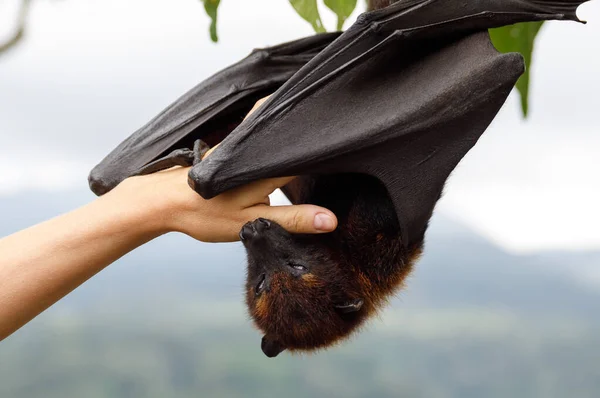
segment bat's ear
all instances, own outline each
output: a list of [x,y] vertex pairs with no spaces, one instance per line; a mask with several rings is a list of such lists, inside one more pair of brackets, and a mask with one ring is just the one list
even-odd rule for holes
[[278,341],[272,340],[265,335],[262,339],[261,344],[261,348],[263,352],[267,357],[271,358],[276,357],[280,353],[285,350],[285,347],[281,345]]
[[364,303],[364,301],[362,298],[358,298],[335,306],[336,311],[337,311],[342,314],[346,314],[355,312],[359,311],[362,307]]

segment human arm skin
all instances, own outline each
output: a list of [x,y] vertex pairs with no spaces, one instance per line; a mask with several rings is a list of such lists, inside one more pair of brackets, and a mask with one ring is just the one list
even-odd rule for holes
[[[239,240],[238,234],[244,223],[262,217],[274,220],[292,233],[320,233],[332,231],[337,225],[337,218],[329,210],[310,205],[290,206],[269,206],[269,194],[294,178],[290,177],[258,181],[222,194],[210,200],[204,200],[187,185],[188,168],[177,167],[154,174],[128,178],[113,190],[84,207],[0,239],[0,342],[8,336],[107,266],[132,250],[161,235],[171,232],[180,232],[204,242],[227,242]],[[250,113],[257,109],[267,98],[257,103]]]
[[[127,179],[112,191],[87,205],[68,213],[16,233],[0,240],[0,341],[12,333],[104,268],[135,248],[163,234],[174,231],[185,233],[199,240],[209,242],[238,241],[238,233],[245,222],[261,217],[269,218],[280,223],[292,232],[310,233],[327,232],[335,228],[337,220],[330,211],[313,205],[269,207],[268,196],[272,191],[288,182],[290,178],[264,180],[230,191],[206,201],[187,186],[187,168],[175,168],[160,173]],[[320,225],[317,220],[325,220]]]

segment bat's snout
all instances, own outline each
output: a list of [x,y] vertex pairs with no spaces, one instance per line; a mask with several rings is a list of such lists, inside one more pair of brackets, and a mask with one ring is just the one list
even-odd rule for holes
[[264,235],[265,231],[271,228],[271,222],[263,218],[259,218],[251,222],[246,223],[242,228],[239,234],[239,236],[242,242],[246,242],[257,239]]

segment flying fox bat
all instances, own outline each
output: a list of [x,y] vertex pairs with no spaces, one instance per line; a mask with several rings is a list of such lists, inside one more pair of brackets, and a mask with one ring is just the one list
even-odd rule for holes
[[[293,203],[312,203],[329,207],[339,218],[338,230],[327,236],[292,235],[270,220],[259,219],[245,225],[239,234],[248,252],[247,305],[256,325],[265,333],[261,346],[267,357],[275,356],[285,349],[304,350],[326,347],[350,334],[382,306],[390,295],[398,290],[422,250],[425,230],[449,174],[477,141],[501,107],[524,68],[522,57],[517,54],[499,54],[491,44],[486,29],[522,22],[554,19],[579,21],[575,9],[586,0],[401,0],[382,10],[362,14],[356,23],[339,37],[316,36],[311,44],[333,41],[300,68],[278,89],[276,83],[260,91],[260,96],[277,89],[261,107],[243,122],[231,118],[252,105],[221,107],[214,118],[206,104],[228,103],[229,82],[214,78],[203,85],[206,98],[188,94],[123,143],[91,172],[90,185],[97,194],[104,193],[125,177],[177,164],[193,165],[189,173],[189,185],[206,199],[258,179],[283,176],[300,176],[282,189]],[[221,73],[236,81],[252,81],[255,65],[249,62],[246,80],[243,62]],[[221,145],[205,160],[199,161],[206,146],[222,139]]]

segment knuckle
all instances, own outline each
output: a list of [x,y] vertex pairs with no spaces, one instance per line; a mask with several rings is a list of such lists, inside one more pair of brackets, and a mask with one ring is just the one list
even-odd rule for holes
[[297,211],[295,211],[292,217],[291,222],[291,227],[296,231],[301,231],[304,229],[305,223],[305,218],[301,212]]

